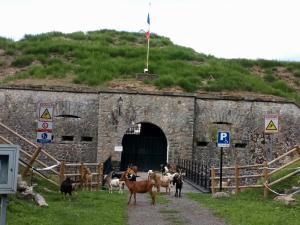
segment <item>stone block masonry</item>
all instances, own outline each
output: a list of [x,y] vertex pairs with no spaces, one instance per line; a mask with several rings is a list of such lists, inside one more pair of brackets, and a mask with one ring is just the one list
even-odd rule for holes
[[[152,123],[161,129],[167,141],[167,158],[169,162],[175,162],[178,158],[195,160],[217,166],[219,162],[219,150],[216,146],[216,137],[218,129],[230,131],[232,140],[230,147],[224,151],[224,165],[231,165],[235,163],[244,164],[260,163],[264,160],[273,158],[283,153],[295,145],[300,143],[300,109],[295,103],[278,100],[266,99],[228,98],[217,96],[167,93],[123,92],[103,90],[72,90],[32,88],[22,88],[0,87],[0,121],[20,134],[34,142],[36,141],[37,116],[37,106],[39,102],[55,102],[53,136],[53,143],[42,145],[48,152],[60,160],[65,160],[69,162],[92,162],[105,161],[110,155],[114,161],[121,161],[121,153],[114,151],[115,146],[121,146],[124,135],[130,126],[137,123]],[[279,132],[274,134],[264,134],[264,115],[275,114],[279,116]],[[0,134],[17,144],[24,145],[20,141],[4,130],[0,130]]]
[[[36,133],[38,117],[38,103],[43,102],[47,103],[51,102],[55,104],[53,123],[53,142],[50,144],[43,144],[43,148],[47,149],[48,152],[58,159],[62,160],[78,162],[83,161],[95,162],[97,153],[98,111],[98,93],[83,93],[61,92],[50,91],[28,90],[0,89],[0,121],[20,134],[33,142],[36,142]],[[0,130],[0,134],[7,137],[17,144],[21,141],[4,130]]]

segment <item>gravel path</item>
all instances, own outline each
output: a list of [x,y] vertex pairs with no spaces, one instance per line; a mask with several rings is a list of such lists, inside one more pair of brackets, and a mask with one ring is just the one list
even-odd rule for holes
[[[151,205],[151,201],[148,193],[146,194],[137,194],[137,203],[135,206],[134,204],[128,205],[128,225],[186,225],[184,224],[193,225],[227,225],[222,219],[215,217],[210,210],[203,207],[198,203],[188,199],[186,195],[187,192],[199,192],[191,186],[185,182],[183,188],[182,197],[178,198],[174,197],[174,191],[169,195],[161,194],[167,199],[167,203],[158,204],[158,203],[154,206]],[[133,204],[133,196],[132,198],[132,202]]]

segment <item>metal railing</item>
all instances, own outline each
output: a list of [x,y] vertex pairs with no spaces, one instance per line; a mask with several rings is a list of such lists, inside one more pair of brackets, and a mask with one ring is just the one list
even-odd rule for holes
[[203,192],[210,192],[211,181],[210,180],[210,167],[206,164],[204,164],[190,160],[181,159],[177,159],[177,167],[181,169],[182,169],[185,174],[185,179],[193,186],[199,190]]

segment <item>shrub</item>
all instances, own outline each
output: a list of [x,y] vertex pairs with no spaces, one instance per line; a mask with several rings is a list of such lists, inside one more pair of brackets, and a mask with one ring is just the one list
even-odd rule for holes
[[16,49],[14,48],[7,48],[5,51],[6,54],[11,56],[15,55],[16,51]]
[[34,59],[35,58],[31,55],[22,55],[24,56],[20,56],[15,59],[12,63],[13,66],[20,67],[24,67],[30,65]]
[[254,60],[242,59],[233,59],[233,61],[237,62],[239,64],[244,67],[249,68],[253,67],[255,65],[255,61]]
[[47,73],[44,67],[39,65],[35,66],[34,66],[29,69],[29,71],[28,71],[30,76],[38,78],[43,78],[47,77]]
[[67,35],[67,37],[68,37],[75,40],[85,40],[86,38],[86,34],[85,36],[84,32],[74,32],[72,33]]
[[279,90],[285,93],[291,93],[295,91],[284,82],[285,81],[279,80],[281,81],[277,81],[272,84],[272,88],[273,86],[274,88]]
[[300,69],[293,71],[294,76],[300,78]]
[[160,77],[154,81],[154,83],[157,87],[162,88],[169,87],[175,84],[174,77],[173,77],[170,75],[164,75]]
[[258,59],[257,61],[256,59],[256,64],[261,67],[264,68],[271,68],[280,66],[284,66],[284,63],[280,61],[272,60]]
[[273,82],[277,80],[277,79],[274,75],[270,74],[268,74],[264,76],[264,79],[268,82]]
[[181,87],[185,90],[191,92],[192,92],[196,91],[198,87],[197,83],[193,83],[192,81],[187,79],[182,78],[177,81],[177,85]]
[[[67,34],[53,32],[37,35],[27,35],[20,41],[16,42],[0,37],[0,48],[5,50],[6,54],[17,56],[12,65],[21,67],[30,66],[20,73],[16,77],[63,77],[70,73],[75,75],[73,82],[91,85],[102,85],[113,79],[131,78],[142,71],[146,64],[147,40],[144,35],[140,33],[118,32],[114,30],[98,30],[100,31],[78,32]],[[225,90],[236,91],[250,91],[281,96],[295,100],[300,97],[290,87],[274,74],[274,69],[279,66],[283,66],[297,77],[300,77],[300,62],[284,62],[273,60],[221,59],[195,52],[193,49],[175,45],[167,38],[152,34],[151,39],[151,46],[149,58],[149,71],[159,75],[158,79],[152,82],[146,81],[160,88],[178,85],[188,91],[195,91],[201,88],[213,91],[221,91]],[[261,67],[266,75],[262,78],[251,73],[251,68],[256,65]],[[33,61],[39,61],[41,65],[31,65]],[[201,80],[205,80],[207,84],[202,86]]]
[[14,47],[14,41],[12,39],[8,39],[6,38],[0,37],[0,48],[5,49]]

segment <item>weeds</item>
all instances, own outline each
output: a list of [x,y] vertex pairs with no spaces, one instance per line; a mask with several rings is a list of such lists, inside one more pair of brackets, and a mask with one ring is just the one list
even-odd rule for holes
[[[53,32],[36,35],[27,35],[21,40],[17,42],[4,38],[0,38],[0,48],[4,50],[6,55],[14,56],[12,66],[23,68],[15,77],[7,80],[31,77],[41,79],[47,77],[62,78],[69,74],[74,74],[73,82],[77,84],[85,84],[93,86],[104,85],[110,80],[133,78],[136,73],[141,73],[146,65],[147,43],[143,33],[118,32],[113,30],[99,30],[101,31],[77,32],[66,34],[59,32]],[[287,85],[276,73],[276,67],[284,67],[296,77],[300,78],[300,62],[287,62],[272,60],[221,59],[195,52],[193,49],[175,45],[167,38],[152,34],[149,61],[149,73],[157,74],[158,78],[152,83],[159,88],[178,86],[189,92],[194,92],[201,89],[209,91],[248,91],[281,96],[299,102],[300,94]],[[261,68],[263,75],[259,76],[253,74],[252,70],[254,66]]]
[[[38,186],[36,187],[35,191],[43,195],[48,203],[49,207],[45,208],[42,208],[36,205],[33,201],[26,199],[19,194],[9,196],[9,203],[7,211],[7,224],[10,225],[24,224],[37,225],[51,225],[55,224],[64,225],[96,225],[101,224],[120,225],[127,224],[127,207],[126,203],[127,195],[123,194],[113,193],[112,195],[108,195],[106,191],[80,191],[74,192],[70,201],[66,199],[64,200],[60,193],[58,192],[57,187],[44,182],[38,182]],[[44,187],[45,187],[52,192],[45,191]]]

